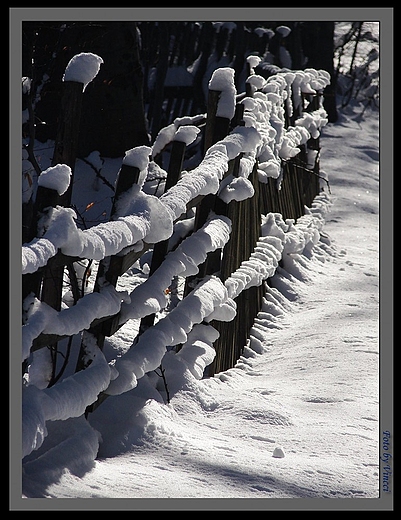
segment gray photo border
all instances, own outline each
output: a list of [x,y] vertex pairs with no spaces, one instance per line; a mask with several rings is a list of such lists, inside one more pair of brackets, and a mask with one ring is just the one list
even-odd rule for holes
[[[245,510],[369,510],[393,511],[393,483],[391,474],[389,493],[383,489],[383,460],[380,461],[380,498],[374,499],[147,499],[21,499],[21,409],[20,356],[21,334],[20,300],[21,288],[20,245],[21,215],[20,208],[21,178],[21,143],[20,139],[21,97],[20,93],[21,63],[22,21],[39,20],[153,20],[173,21],[196,20],[248,20],[369,21],[380,21],[381,92],[380,97],[380,288],[380,422],[379,451],[381,455],[393,452],[393,210],[393,8],[292,8],[201,8],[197,7],[143,8],[47,8],[9,7],[9,47],[10,51],[9,70],[10,83],[9,98],[10,143],[9,150],[9,206],[10,210],[9,245],[10,256],[9,267],[9,296],[10,406],[9,511],[59,510],[63,511],[86,510],[98,511],[119,510],[151,510],[155,511],[184,510],[238,511]],[[383,444],[382,432],[390,432],[390,445]]]

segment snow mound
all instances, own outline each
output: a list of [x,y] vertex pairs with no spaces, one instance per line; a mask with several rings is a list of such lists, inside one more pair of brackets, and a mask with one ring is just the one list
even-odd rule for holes
[[275,458],[284,458],[285,456],[284,450],[280,447],[275,447],[275,448],[272,455]]
[[96,400],[99,393],[103,391],[109,385],[111,370],[103,355],[95,344],[91,348],[96,351],[92,358],[92,362],[88,368],[64,379],[63,381],[51,387],[41,390],[33,385],[23,386],[23,456],[29,455],[33,451],[38,449],[42,444],[48,432],[46,426],[47,421],[65,420],[82,415],[88,406]]
[[95,460],[99,450],[100,434],[92,428],[82,415],[81,417],[52,422],[47,426],[49,435],[39,449],[25,458],[23,469],[23,493],[25,497],[46,498],[48,497],[44,491],[46,487],[59,480],[67,471],[79,478],[83,477],[86,473],[95,467]]

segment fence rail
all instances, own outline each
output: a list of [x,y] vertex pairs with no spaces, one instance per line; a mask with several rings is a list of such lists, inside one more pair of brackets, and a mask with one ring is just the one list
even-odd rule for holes
[[[54,165],[40,176],[28,241],[23,246],[23,366],[26,371],[31,353],[46,347],[54,354],[61,339],[81,334],[81,345],[74,377],[83,371],[98,370],[105,338],[113,335],[128,320],[141,319],[140,332],[128,352],[116,360],[114,375],[101,376],[95,389],[80,407],[86,409],[102,396],[125,392],[134,386],[137,378],[159,366],[167,349],[180,353],[190,331],[198,330],[215,351],[214,359],[205,369],[209,376],[233,366],[244,349],[256,316],[261,309],[267,281],[282,260],[285,231],[303,216],[321,190],[319,167],[319,130],[326,123],[321,94],[328,81],[327,73],[310,69],[303,71],[283,71],[265,78],[256,74],[250,58],[247,92],[237,96],[234,83],[234,70],[227,67],[215,70],[209,85],[209,97],[206,117],[192,118],[191,122],[202,121],[201,127],[191,124],[170,126],[160,131],[152,147],[142,146],[126,152],[117,179],[110,221],[85,230],[78,229],[69,206],[75,157],[73,148],[61,162],[56,154],[60,147],[56,141]],[[158,197],[147,195],[141,189],[150,163],[168,145],[170,154],[164,193]],[[116,290],[118,279],[150,248],[153,253],[149,277],[128,296]],[[67,82],[63,117],[59,133],[60,140],[65,141],[72,130],[71,120],[79,117],[79,96],[84,84]],[[81,295],[74,272],[75,262],[82,259],[99,262],[93,293]],[[165,291],[178,276],[186,279],[184,292],[178,305],[155,324],[155,315],[166,307],[168,300]],[[195,211],[194,225],[189,234],[169,250],[169,243],[175,224],[187,217],[189,210]],[[75,281],[75,306],[61,310],[62,282],[65,269]],[[182,171],[186,149],[194,142],[203,144],[202,159],[193,170]],[[62,194],[62,183],[67,181],[67,197]],[[70,104],[71,89],[75,94]]]

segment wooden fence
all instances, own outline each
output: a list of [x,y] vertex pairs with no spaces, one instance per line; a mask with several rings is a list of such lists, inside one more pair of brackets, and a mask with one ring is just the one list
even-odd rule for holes
[[[191,131],[203,148],[201,161],[197,167],[187,172],[182,171],[188,140],[188,126],[177,127],[175,136],[168,144],[170,152],[164,193],[158,200],[173,225],[180,220],[191,210],[195,210],[195,221],[192,236],[203,232],[212,215],[231,229],[228,241],[220,238],[208,247],[196,274],[187,276],[183,298],[187,299],[198,285],[210,276],[217,277],[223,284],[254,252],[261,234],[261,216],[270,213],[280,213],[283,219],[299,219],[320,191],[318,131],[298,132],[299,141],[291,144],[294,154],[286,155],[281,141],[281,156],[272,148],[270,155],[279,166],[279,175],[262,176],[268,160],[260,156],[261,143],[267,143],[260,137],[266,131],[272,144],[279,133],[289,136],[304,120],[316,128],[325,123],[322,108],[322,92],[326,75],[316,71],[302,72],[305,87],[291,90],[282,82],[296,77],[295,73],[279,72],[277,81],[262,80],[251,68],[246,93],[237,94],[228,88],[234,109],[229,118],[222,108],[228,93],[223,89],[215,90],[211,81],[206,117],[193,118]],[[142,175],[152,157],[152,148],[142,147],[133,154],[145,167],[130,159],[128,151],[118,174],[109,225],[93,228],[98,237],[114,233],[114,226],[121,223],[131,226],[131,243],[126,243],[116,235],[113,254],[93,254],[86,257],[81,253],[91,248],[86,246],[73,255],[65,243],[54,241],[52,248],[46,231],[38,235],[41,219],[61,207],[61,213],[70,206],[75,159],[77,127],[79,123],[83,84],[67,80],[64,84],[63,106],[52,165],[64,164],[69,167],[72,177],[65,193],[60,195],[58,186],[54,189],[44,182],[39,184],[35,200],[24,206],[24,214],[31,215],[31,220],[24,218],[24,269],[23,279],[24,325],[23,373],[27,370],[31,353],[48,347],[56,366],[58,342],[68,337],[81,335],[81,344],[75,371],[87,370],[93,361],[88,346],[94,341],[101,351],[106,337],[113,336],[132,314],[126,312],[115,288],[119,279],[147,250],[153,250],[149,279],[155,278],[168,257],[171,230],[154,243],[149,238],[148,229],[140,230],[140,226],[150,224],[142,220],[133,225],[136,215],[120,215],[118,207],[119,201],[137,185],[139,194]],[[234,366],[243,351],[256,316],[261,309],[266,286],[266,276],[259,284],[245,289],[235,297],[236,315],[225,321],[214,320],[208,323],[220,333],[213,345],[216,353],[214,360],[206,369],[209,376]],[[73,309],[61,310],[64,272],[70,273],[76,308],[88,309],[90,297],[98,307],[97,294],[113,300],[115,312],[108,314],[94,310],[80,331],[74,324],[63,326],[64,332],[48,326],[32,327],[27,302],[32,306],[45,304],[54,310],[51,319],[60,319]],[[99,260],[94,293],[82,295],[74,271],[74,263],[85,258]],[[140,344],[140,337],[154,326],[156,307],[143,310],[139,302],[136,315],[142,319],[136,343]],[[224,186],[236,179],[246,184],[247,194],[231,199],[221,196]],[[257,141],[241,148],[241,139],[249,134]],[[272,113],[253,125],[252,120],[262,115],[262,108]],[[246,176],[242,170],[244,157],[252,166]],[[57,384],[57,374],[53,373],[50,386]],[[234,141],[235,152],[226,152]],[[230,75],[225,68],[222,77],[226,79]],[[316,81],[315,90],[310,87],[314,77]],[[179,341],[174,348],[178,352],[181,345]],[[91,239],[87,232],[85,245]],[[98,394],[109,395],[103,389]],[[197,123],[199,133],[193,128]]]

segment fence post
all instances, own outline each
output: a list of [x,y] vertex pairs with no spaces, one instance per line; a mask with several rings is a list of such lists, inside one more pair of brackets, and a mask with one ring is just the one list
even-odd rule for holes
[[[172,144],[170,159],[164,191],[165,192],[177,183],[181,172],[185,154],[186,146],[185,142],[174,140]],[[149,274],[149,277],[160,267],[168,251],[169,238],[154,245],[152,257]],[[148,328],[154,324],[155,314],[151,314],[142,318],[137,338]]]
[[[257,172],[257,163],[248,179],[252,182],[255,192],[253,197],[239,202],[233,201],[228,204],[227,215],[232,222],[233,227],[230,238],[224,249],[221,265],[221,277],[223,282],[240,266],[241,262],[249,258],[255,247],[260,234],[260,219],[261,213],[259,201],[260,200],[259,183]],[[219,331],[220,335],[214,344],[216,355],[214,360],[208,368],[209,376],[234,366],[243,351],[256,315],[260,311],[264,292],[264,285],[257,287],[252,287],[244,291],[235,299],[237,306],[237,314],[231,322],[213,322],[213,326]]]
[[[204,153],[214,144],[226,137],[230,128],[230,119],[223,117],[217,115],[218,102],[222,92],[209,89],[207,107],[207,116],[204,139]],[[191,291],[194,280],[202,278],[208,274],[212,274],[217,271],[220,267],[221,249],[208,254],[204,263],[199,266],[199,274],[187,278],[184,291],[184,297]],[[194,229],[198,231],[206,222],[212,210],[221,215],[222,208],[221,204],[217,209],[218,199],[215,194],[210,194],[205,196],[197,207],[196,212]]]
[[[62,195],[57,195],[57,199],[53,201],[55,205],[69,206],[71,201],[72,188],[73,184],[73,174],[76,157],[83,90],[84,83],[69,81],[63,82],[63,91],[61,105],[60,121],[56,138],[52,165],[63,163],[71,167],[71,177],[69,186],[66,192]],[[64,264],[60,264],[54,257],[49,260],[46,267],[43,271],[42,284],[41,301],[60,312],[61,305],[64,269]],[[50,345],[49,346],[52,355],[53,375],[55,370],[57,353],[57,342]]]
[[[75,162],[83,89],[84,85],[78,82],[66,81],[63,85],[63,91],[61,105],[60,121],[56,139],[52,165],[63,163],[69,165],[73,174]],[[41,293],[40,297],[42,301],[57,310],[61,308],[62,287],[63,281],[64,265],[60,265],[55,258],[51,258],[44,269],[30,275],[25,275],[23,279],[23,299],[32,291],[37,297]],[[45,208],[58,205],[70,205],[72,186],[72,174],[70,184],[65,194],[61,196],[54,190],[39,186],[37,190],[33,213],[34,217],[28,235],[31,240],[36,236],[38,218]],[[55,368],[57,343],[49,345],[52,354],[53,376]]]
[[[57,191],[52,189],[41,186],[38,186],[34,207],[30,233],[32,237],[35,237],[37,233],[37,224],[40,217],[46,209],[49,209],[56,206],[59,196]],[[38,298],[40,297],[40,292],[43,276],[43,272],[48,273],[49,269],[48,268],[44,270],[39,270],[33,273],[23,275],[22,280],[22,301],[24,301],[27,296],[32,293]],[[48,355],[52,368],[52,378],[54,377],[55,367],[55,349],[51,347]],[[28,362],[28,358],[22,363],[22,371],[23,373],[27,370]],[[51,259],[48,264],[51,266]]]
[[213,45],[214,37],[214,33],[213,26],[211,21],[205,21],[202,26],[198,42],[200,53],[199,59],[193,81],[193,102],[192,109],[193,113],[197,113],[199,111],[204,111],[205,102],[202,85],[202,81],[206,71],[208,62]]
[[[119,197],[134,185],[138,183],[140,172],[139,168],[123,163],[119,171],[117,181],[113,203],[110,217],[114,217],[116,210],[116,205]],[[113,286],[116,286],[119,274],[118,271],[109,269],[112,265],[112,259],[117,257],[113,256],[102,259],[99,263],[97,274],[94,287],[94,292],[99,292],[104,279]],[[88,329],[88,333],[96,337],[97,346],[102,350],[105,338],[107,334],[107,328],[113,327],[114,320],[110,320],[93,326]],[[85,357],[85,331],[81,344],[80,352],[77,361],[76,372],[86,368]],[[118,319],[118,314],[115,318]]]
[[[46,208],[56,207],[59,198],[58,191],[42,186],[38,186],[35,200],[33,208],[33,217],[30,223],[29,235],[29,241],[30,241],[37,236],[37,227],[38,221]],[[22,284],[22,296],[23,300],[32,292],[38,297],[40,293],[40,286],[41,284],[43,271],[39,270],[34,273],[23,275]]]
[[[63,85],[60,116],[52,163],[53,166],[63,163],[68,165],[73,173],[75,164],[83,90],[83,83],[72,81],[65,81]],[[64,264],[60,264],[54,256],[48,262],[45,268],[30,275],[25,275],[23,279],[23,299],[32,292],[44,302],[60,312],[63,284]],[[38,186],[33,212],[34,217],[29,232],[29,239],[35,238],[37,232],[37,224],[41,214],[47,208],[59,205],[69,206],[71,200],[72,186],[72,176],[67,192],[60,196],[56,190]],[[52,368],[52,378],[55,374],[57,355],[57,342],[49,345]]]
[[[60,195],[54,205],[58,204],[66,207],[70,205],[73,185],[73,178],[78,140],[83,91],[84,83],[69,81],[63,82],[63,90],[61,106],[60,121],[57,134],[52,162],[52,165],[63,163],[71,167],[71,177],[69,187],[63,195]],[[64,265],[56,265],[52,259],[43,273],[42,300],[55,309],[59,310],[61,303],[61,298],[63,279]]]
[[[318,136],[316,139],[312,138],[309,139],[306,145],[306,152],[305,154],[306,158],[305,165],[308,169],[307,152],[309,150],[315,150],[317,154],[313,167],[311,171],[304,171],[303,180],[303,187],[305,195],[305,203],[308,207],[312,204],[313,200],[320,190],[319,171],[319,161],[320,141]],[[307,107],[306,112],[316,111],[319,107],[322,93],[318,92],[317,94],[313,95],[308,106]]]

